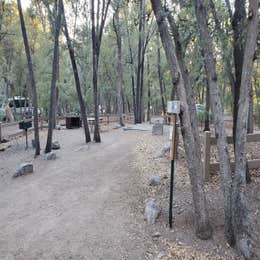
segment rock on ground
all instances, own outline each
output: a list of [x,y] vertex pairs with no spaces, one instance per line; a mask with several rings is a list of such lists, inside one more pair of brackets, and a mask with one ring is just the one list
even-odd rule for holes
[[146,201],[145,212],[145,217],[147,221],[148,224],[154,224],[157,218],[158,218],[161,211],[160,207],[157,204],[155,200],[156,199],[151,198]]
[[153,176],[149,179],[148,184],[151,186],[155,186],[160,185],[161,181],[161,178],[158,176]]
[[53,143],[52,141],[52,148],[53,150],[57,150],[60,149],[60,145],[58,141],[54,141]]
[[47,160],[55,160],[57,157],[55,153],[54,152],[50,152],[50,153],[45,154],[44,159]]
[[24,175],[26,175],[32,173],[33,173],[33,164],[29,163],[25,163],[21,164],[19,168],[13,176],[14,178],[17,177]]
[[159,252],[157,256],[156,255],[155,260],[166,260],[167,258],[167,256],[165,252],[164,251],[160,251],[162,252]]
[[10,146],[11,148],[11,144],[7,143],[0,143],[0,152],[2,152],[9,148]]

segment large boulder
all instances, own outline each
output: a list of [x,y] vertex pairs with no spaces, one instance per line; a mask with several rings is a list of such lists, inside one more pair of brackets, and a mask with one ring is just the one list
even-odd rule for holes
[[33,173],[34,169],[33,171],[33,164],[31,163],[23,163],[23,165],[22,163],[16,172],[13,176],[14,178],[25,175]]
[[52,141],[52,148],[53,150],[57,150],[60,149],[60,145],[58,141],[54,141],[53,143]]
[[163,124],[158,122],[156,122],[153,126],[152,130],[152,134],[155,135],[163,135]]
[[9,143],[0,143],[0,152],[2,152],[9,148],[10,146],[11,148],[11,144]]
[[160,185],[161,181],[161,178],[158,176],[152,176],[148,181],[149,186],[155,186]]
[[157,218],[158,218],[161,211],[160,207],[159,206],[156,202],[155,199],[151,198],[146,201],[145,210],[145,219],[146,219],[148,224],[154,224]]
[[57,157],[55,153],[54,152],[50,152],[50,153],[45,154],[44,159],[47,160],[55,160]]

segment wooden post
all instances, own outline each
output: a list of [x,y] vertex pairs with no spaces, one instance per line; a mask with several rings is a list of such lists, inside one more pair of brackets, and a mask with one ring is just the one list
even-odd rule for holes
[[210,177],[210,146],[211,146],[210,142],[211,132],[209,131],[205,131],[204,136],[204,153],[203,170],[203,175],[204,181],[208,181]]
[[176,116],[174,113],[172,121],[173,121],[172,137],[171,144],[170,156],[171,160],[174,160],[175,158],[175,140],[176,142],[175,134],[176,130],[175,132],[176,128],[175,130],[176,126]]
[[[176,131],[175,129],[176,133],[175,132],[176,137],[175,150],[175,159],[178,160],[179,156],[178,150],[179,140],[179,133],[178,128],[179,130],[179,124],[176,123]],[[176,120],[177,122],[177,117]]]
[[2,123],[0,121],[0,144],[2,141]]

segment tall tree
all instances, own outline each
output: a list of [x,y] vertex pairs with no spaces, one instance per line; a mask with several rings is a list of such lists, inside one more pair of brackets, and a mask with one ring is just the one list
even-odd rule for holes
[[148,55],[147,60],[147,72],[148,80],[147,85],[148,89],[147,96],[147,121],[150,122],[151,120],[151,88],[150,71],[150,59]]
[[202,50],[204,54],[204,59],[207,77],[208,82],[210,90],[210,96],[214,118],[215,128],[217,139],[218,152],[220,160],[220,171],[222,178],[222,185],[224,193],[224,200],[225,222],[225,233],[229,243],[234,245],[234,237],[232,225],[231,198],[231,187],[232,181],[230,164],[230,160],[224,125],[224,112],[221,101],[219,88],[217,78],[215,57],[214,57],[212,40],[207,23],[208,23],[208,17],[206,8],[204,0],[194,0],[196,14],[199,34]]
[[240,96],[241,81],[243,64],[244,53],[245,39],[246,17],[246,0],[235,0],[234,7],[234,14],[232,18],[233,38],[233,53],[234,57],[235,79],[235,87],[233,93],[234,102],[233,103],[233,132],[234,144],[235,146],[236,132],[237,119],[238,113],[238,108],[239,104],[238,104]]
[[87,117],[85,103],[83,98],[81,89],[79,76],[74,51],[71,40],[69,34],[66,20],[64,8],[63,1],[61,0],[62,4],[63,23],[64,33],[64,34],[66,38],[68,48],[72,67],[73,71],[76,88],[77,93],[80,106],[81,115],[83,123],[86,143],[90,142],[91,140],[90,134]]
[[137,66],[137,72],[136,91],[136,114],[135,123],[142,123],[143,119],[143,82],[144,64],[145,44],[144,36],[145,32],[145,2],[144,0],[140,0],[138,4],[139,5],[138,12],[139,20],[138,18],[139,23],[138,28],[138,54],[137,59],[138,57]]
[[33,107],[34,124],[34,128],[35,148],[35,156],[39,155],[40,153],[40,147],[39,132],[39,128],[38,124],[39,120],[38,113],[38,105],[37,92],[35,80],[34,75],[33,66],[31,57],[29,44],[24,20],[23,15],[21,4],[21,0],[17,0],[18,9],[20,18],[21,29],[22,31],[25,49],[27,60],[29,73],[29,77],[31,86],[32,94],[32,100],[34,108]]
[[162,109],[164,116],[166,113],[166,107],[164,95],[163,80],[163,76],[161,66],[161,56],[160,43],[159,32],[157,35],[157,69],[159,82],[160,92],[162,105]]
[[208,82],[208,79],[204,80],[206,81],[206,100],[205,113],[204,126],[204,130],[202,131],[210,131],[210,90]]
[[[198,126],[196,110],[195,101],[195,96],[188,71],[185,61],[185,46],[182,39],[177,25],[172,14],[166,8],[168,22],[170,27],[170,30],[172,34],[174,41],[175,45],[176,55],[183,80],[186,93],[187,97],[188,106],[191,120],[191,124],[193,136],[196,144],[200,144],[200,139],[198,131]],[[174,77],[176,78],[172,77],[172,80],[173,86],[177,86],[179,79],[178,74]],[[198,158],[200,158],[200,150],[199,145],[196,145],[196,150]],[[179,3],[182,7],[182,1],[179,1]],[[174,4],[174,0],[172,1]]]
[[247,129],[247,133],[253,133],[254,131],[254,94],[253,87],[251,82],[249,82],[250,86],[249,84],[249,105],[248,118]]
[[93,87],[94,109],[95,122],[94,127],[94,142],[101,142],[99,127],[99,113],[98,90],[98,77],[99,61],[100,49],[102,41],[103,32],[107,16],[108,10],[111,0],[96,0],[98,1],[91,0],[90,3],[91,20],[92,28],[92,41],[93,63]]
[[118,108],[119,124],[124,127],[123,118],[123,102],[122,97],[123,93],[122,88],[123,90],[123,71],[122,52],[122,35],[120,22],[119,15],[121,0],[117,0],[116,2],[115,0],[115,10],[113,18],[113,25],[116,36],[117,50],[117,102]]
[[195,214],[195,229],[197,236],[203,239],[209,239],[212,235],[212,228],[209,222],[209,218],[208,213],[204,185],[202,178],[202,168],[200,154],[198,147],[200,147],[199,141],[198,128],[196,125],[196,119],[194,128],[193,129],[194,122],[191,121],[189,104],[191,104],[190,95],[187,95],[184,81],[182,73],[174,51],[174,46],[168,29],[166,20],[167,14],[162,7],[161,1],[155,0],[151,0],[152,6],[156,19],[161,39],[165,52],[171,75],[172,81],[176,83],[177,93],[181,103],[181,112],[180,116],[181,122],[181,126],[185,149],[188,164],[189,172],[192,188],[193,199]]
[[247,123],[249,106],[249,95],[250,89],[254,55],[256,47],[256,43],[258,28],[258,0],[249,0],[248,21],[248,25],[245,48],[244,51],[243,65],[241,77],[240,95],[239,102],[236,131],[235,158],[235,174],[233,184],[232,200],[233,204],[233,221],[236,241],[237,247],[246,259],[252,259],[251,238],[250,230],[246,200],[246,164],[247,166],[246,154]]
[[128,15],[129,17],[128,8],[129,8],[127,5],[127,8],[124,8],[124,17],[126,24],[126,33],[128,48],[128,53],[129,59],[128,63],[130,64],[131,76],[131,85],[133,109],[135,121],[136,121],[137,116],[136,105],[136,98],[135,83],[134,66],[134,62],[133,51],[130,39],[130,34],[128,22]]
[[51,82],[50,101],[49,113],[48,124],[48,130],[47,141],[45,150],[45,154],[51,152],[52,148],[52,140],[54,124],[56,109],[56,85],[58,70],[58,66],[59,46],[59,39],[61,24],[62,4],[62,0],[58,0],[58,3],[56,11],[55,9],[56,15],[55,23],[54,42],[53,60],[52,69],[52,78]]

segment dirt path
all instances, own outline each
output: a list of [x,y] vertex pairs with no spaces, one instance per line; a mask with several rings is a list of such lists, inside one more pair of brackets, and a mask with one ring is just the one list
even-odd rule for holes
[[34,160],[35,174],[14,179],[10,179],[17,166],[25,160],[30,161],[32,157],[32,151],[23,152],[23,143],[17,144],[7,151],[0,155],[1,164],[0,169],[0,259],[94,259],[106,259],[110,260],[123,259],[146,259],[146,251],[151,245],[144,230],[144,224],[142,212],[135,212],[135,201],[139,201],[137,173],[130,166],[136,142],[135,134],[118,130],[103,134],[103,143],[97,144],[83,145],[81,130],[64,130],[56,133],[56,140],[60,141],[62,149],[57,152],[58,157],[57,161],[45,161],[42,156]]

